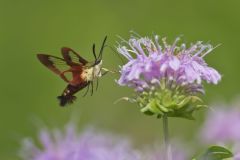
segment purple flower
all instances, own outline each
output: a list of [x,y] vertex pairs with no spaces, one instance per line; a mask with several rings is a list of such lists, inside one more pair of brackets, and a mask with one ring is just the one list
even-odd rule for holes
[[141,111],[149,115],[153,115],[157,114],[160,118],[164,114],[168,114],[168,116],[177,117],[182,117],[190,119],[193,119],[192,114],[193,112],[203,106],[195,103],[197,102],[201,102],[201,98],[197,97],[198,93],[204,93],[204,89],[202,84],[204,81],[208,83],[217,84],[221,79],[221,75],[213,68],[208,66],[203,58],[214,49],[210,44],[204,44],[199,41],[187,48],[185,44],[177,45],[180,38],[177,38],[171,46],[166,42],[166,38],[161,39],[163,40],[159,44],[159,37],[155,35],[154,40],[147,37],[140,37],[140,38],[132,36],[128,41],[124,40],[122,44],[119,44],[117,51],[129,61],[125,65],[121,66],[120,71],[121,75],[118,81],[118,85],[131,87],[135,89],[136,97],[131,100],[137,102],[141,108]]
[[240,109],[238,108],[231,108],[227,107],[217,108],[215,107],[213,111],[208,114],[206,121],[204,124],[202,131],[202,138],[207,142],[213,142],[217,143],[226,142],[230,142],[232,143],[238,141],[240,144]]
[[[182,144],[174,142],[172,144],[171,142],[171,147],[172,159],[177,160],[185,160],[190,159],[189,155],[190,151],[190,148],[187,147],[181,143]],[[164,157],[165,153],[165,148],[163,146],[159,145],[156,145],[152,147],[148,147],[145,155],[148,155],[145,158],[145,159],[150,160],[162,160],[166,159]],[[149,150],[151,151],[148,151]]]
[[208,114],[205,122],[201,130],[201,141],[207,144],[219,144],[227,146],[230,146],[233,150],[234,158],[232,159],[236,160],[240,160],[240,108],[237,108],[237,107],[239,103],[231,106],[222,106],[214,107],[210,113]]
[[140,158],[138,152],[132,149],[128,141],[123,139],[117,138],[110,134],[97,133],[95,130],[90,129],[80,134],[77,133],[75,127],[71,125],[67,125],[65,133],[59,130],[54,130],[52,133],[46,130],[42,130],[39,137],[40,144],[41,146],[39,147],[33,143],[32,139],[26,139],[24,140],[22,149],[20,153],[21,157],[25,160],[139,160]]
[[232,159],[236,160],[240,160],[240,142],[239,142],[236,144],[235,145],[233,148],[233,150],[234,158]]
[[190,86],[192,92],[203,92],[203,89],[199,90],[196,88],[202,88],[201,85],[203,81],[210,83],[216,84],[221,80],[221,76],[214,68],[210,67],[206,63],[203,58],[210,52],[214,49],[210,44],[203,45],[201,41],[191,45],[188,49],[185,44],[177,46],[177,42],[181,39],[178,37],[172,45],[167,44],[166,37],[162,39],[163,46],[158,41],[158,36],[155,36],[153,41],[149,37],[137,38],[132,36],[129,40],[125,45],[121,45],[117,48],[118,52],[124,56],[128,60],[127,64],[123,65],[120,70],[121,76],[118,82],[120,85],[134,87],[137,91],[141,91],[145,89],[148,89],[152,86],[151,81],[156,80],[160,81],[162,80],[166,81],[168,85],[174,82],[180,86]]

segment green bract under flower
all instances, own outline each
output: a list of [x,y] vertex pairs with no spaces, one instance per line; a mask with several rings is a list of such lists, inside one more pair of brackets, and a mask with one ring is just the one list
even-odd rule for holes
[[203,107],[205,107],[206,106],[202,105],[202,101],[199,97],[195,96],[188,95],[182,94],[180,90],[178,89],[175,91],[170,90],[166,88],[162,88],[164,89],[154,89],[150,91],[145,91],[138,94],[135,100],[139,105],[141,108],[141,112],[142,112],[148,115],[156,115],[160,118],[163,114],[167,114],[170,117],[181,117],[189,119],[194,119],[192,115],[193,112]]
[[203,82],[217,84],[221,79],[221,75],[213,68],[208,66],[203,57],[213,50],[213,47],[209,44],[204,44],[200,41],[199,41],[187,48],[185,44],[177,45],[180,38],[177,38],[171,46],[166,42],[166,38],[162,38],[162,43],[159,43],[159,37],[155,36],[153,41],[147,37],[141,37],[137,38],[133,36],[127,41],[123,40],[123,46],[121,43],[117,49],[118,52],[128,59],[127,63],[121,67],[120,71],[121,75],[118,81],[118,85],[134,88],[136,94],[135,98],[128,99],[133,102],[137,102],[141,108],[141,111],[149,115],[156,115],[160,117],[164,114],[174,117],[182,117],[190,119],[193,119],[192,113],[199,108],[203,107],[201,99],[197,96],[200,94],[204,94]]

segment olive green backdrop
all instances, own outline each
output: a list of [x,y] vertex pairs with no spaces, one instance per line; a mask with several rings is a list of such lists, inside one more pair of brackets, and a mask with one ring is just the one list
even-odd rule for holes
[[[199,40],[210,41],[213,45],[223,44],[206,57],[207,62],[221,72],[223,76],[222,82],[217,86],[207,86],[205,101],[209,103],[219,100],[228,101],[238,95],[240,87],[239,83],[240,79],[239,73],[240,65],[239,43],[240,31],[240,1],[236,0],[155,0],[91,0],[87,1],[73,0],[23,0],[19,1],[13,0],[0,0],[0,99],[0,159],[7,160],[17,159],[17,151],[22,138],[27,136],[36,137],[38,126],[42,124],[52,127],[61,127],[73,117],[79,121],[79,128],[93,124],[98,128],[120,134],[127,135],[133,139],[136,145],[151,144],[161,140],[161,121],[155,118],[142,115],[135,104],[124,102],[114,105],[114,101],[123,96],[131,95],[131,90],[117,85],[114,80],[118,78],[118,75],[108,75],[100,79],[99,90],[92,96],[81,97],[83,93],[78,93],[78,100],[71,106],[64,108],[59,107],[56,98],[62,91],[66,85],[63,81],[40,64],[36,58],[36,53],[46,53],[60,56],[60,47],[65,46],[73,48],[88,60],[93,59],[91,47],[95,41],[99,48],[105,35],[108,35],[108,45],[115,45],[117,40],[116,34],[125,38],[129,38],[129,31],[133,30],[142,35],[150,35],[154,33],[168,37],[171,43],[176,36],[184,35],[183,40],[188,43]],[[203,120],[204,110],[196,113],[197,121],[191,121],[175,119],[170,120],[171,136],[180,138],[189,142],[197,133],[197,129]],[[117,69],[121,62],[114,52],[107,47],[104,52],[104,66],[110,68]]]

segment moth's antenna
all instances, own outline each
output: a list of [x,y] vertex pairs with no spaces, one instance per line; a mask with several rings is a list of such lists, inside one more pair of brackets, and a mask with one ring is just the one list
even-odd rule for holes
[[102,44],[99,54],[98,58],[96,59],[101,60],[102,59],[103,49],[104,49],[107,38],[107,36],[105,36],[105,37]]
[[[102,44],[99,54],[97,58],[96,62],[102,59],[102,56],[104,47],[109,47],[113,52],[117,54],[117,55],[120,59],[122,63],[123,66],[124,64],[124,60],[123,59],[119,54],[119,53],[114,50],[114,48],[109,45],[106,44],[105,46],[105,44],[107,39],[107,36],[105,36],[105,37]],[[94,58],[96,54],[95,53],[95,44],[93,44],[93,50]]]
[[93,44],[92,49],[95,60],[96,62],[97,60],[97,58],[95,50],[95,44]]

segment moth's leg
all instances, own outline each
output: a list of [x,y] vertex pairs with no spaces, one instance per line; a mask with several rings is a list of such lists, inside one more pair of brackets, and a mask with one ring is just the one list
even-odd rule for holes
[[93,94],[93,90],[94,88],[93,81],[89,82],[91,83],[91,97]]
[[96,87],[96,91],[97,91],[99,83],[99,81],[97,77]]
[[89,85],[91,84],[88,84],[87,89],[83,96],[84,98],[86,96],[89,90]]

